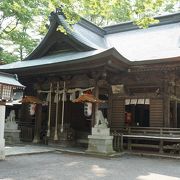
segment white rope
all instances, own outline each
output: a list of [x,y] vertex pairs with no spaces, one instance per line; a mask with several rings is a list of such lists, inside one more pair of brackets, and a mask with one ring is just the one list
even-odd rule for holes
[[79,94],[79,98],[82,94],[83,96],[83,92],[90,90],[92,91],[94,88],[95,87],[92,87],[83,89],[80,88],[70,89],[66,92],[69,93],[70,93],[70,101],[74,101],[72,100],[76,99],[75,96],[77,94],[75,94],[78,90]]
[[88,87],[90,88],[81,89],[83,88],[78,88],[70,89],[66,92],[71,93],[79,91],[85,92],[83,91],[93,90],[95,88],[93,87]]
[[62,116],[61,129],[61,133],[62,133],[64,129],[63,125],[64,127],[64,110],[65,96],[65,82],[64,80],[63,94],[62,102],[63,100],[62,105]]
[[[58,140],[57,128],[58,118],[58,113],[59,101],[59,97],[62,93],[63,98],[62,96],[62,117],[61,128],[61,132],[63,132],[64,128],[64,105],[66,104],[64,104],[66,100],[65,87],[65,82],[64,80],[64,85],[63,90],[59,90],[59,82],[57,82],[57,88],[55,92],[56,94],[56,100],[58,100],[54,103],[56,103],[56,120],[55,129],[54,140]],[[50,128],[51,114],[52,98],[52,83],[50,83],[50,89],[49,91],[39,90],[38,89],[38,93],[48,93],[47,97],[49,104],[49,108],[48,112],[49,110],[48,117],[48,124],[47,137],[50,137]],[[74,100],[75,98],[75,94],[78,90],[80,95],[81,94],[80,92],[88,91],[89,90],[93,90],[94,88],[95,87],[91,87],[89,88],[84,88],[86,89],[78,88],[70,89],[66,92],[71,94],[70,96],[70,100]]]
[[52,90],[52,83],[50,83],[50,91],[48,92],[49,94],[49,103],[48,116],[48,124],[47,137],[50,137],[50,127],[51,113],[51,104],[52,98],[51,94]]
[[[58,111],[59,105],[59,101],[56,101],[56,115],[55,128],[54,140],[58,140],[57,125],[58,127]],[[59,88],[59,82],[57,82],[57,87],[56,94],[58,100],[59,98],[59,92],[58,94]]]
[[[38,90],[38,93],[49,93],[50,91]],[[52,83],[51,82],[51,84],[52,84]]]

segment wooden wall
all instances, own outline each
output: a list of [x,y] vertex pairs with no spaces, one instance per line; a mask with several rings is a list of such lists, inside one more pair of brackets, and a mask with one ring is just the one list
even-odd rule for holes
[[20,135],[20,139],[21,141],[30,142],[33,140],[34,136],[35,120],[35,116],[31,116],[29,112],[29,104],[22,104],[21,107],[20,112],[19,123],[18,121],[19,128],[21,131]]
[[150,127],[162,127],[164,126],[163,113],[163,100],[161,99],[150,99]]
[[110,104],[111,112],[111,127],[117,127],[124,126],[125,110],[124,99],[120,98],[119,99],[117,95],[112,95],[112,99]]
[[[126,125],[124,124],[125,112],[125,108],[124,99],[122,98],[118,98],[118,96],[117,95],[113,95],[112,98],[110,105],[111,111],[110,110],[111,123],[111,127],[118,127],[116,128]],[[162,127],[164,126],[164,122],[163,113],[164,115],[163,108],[163,99],[150,99],[150,119],[150,124],[149,122],[150,127]]]

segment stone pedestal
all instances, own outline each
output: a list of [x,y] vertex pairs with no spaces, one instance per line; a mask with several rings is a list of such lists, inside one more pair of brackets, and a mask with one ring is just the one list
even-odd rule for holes
[[20,135],[20,130],[14,129],[5,129],[4,133],[5,141],[6,139],[6,144],[16,144],[20,143],[20,137],[19,139]]
[[113,146],[113,136],[110,136],[110,129],[105,127],[95,127],[93,128],[92,129],[92,135],[89,135],[88,138],[89,139],[88,148],[86,152],[89,153],[105,155],[109,155],[114,153]]
[[4,160],[5,158],[5,146],[4,133],[4,129],[5,115],[5,105],[0,105],[0,160]]
[[15,144],[20,143],[20,137],[19,139],[20,135],[19,137],[20,133],[20,130],[18,130],[18,125],[15,120],[15,114],[14,110],[12,110],[6,120],[4,132],[4,137],[7,145],[8,144]]
[[59,125],[58,132],[58,140],[54,140],[54,136],[55,128],[52,129],[52,127],[50,132],[52,132],[50,138],[48,139],[48,143],[49,145],[53,145],[55,144],[56,146],[60,145],[58,146],[64,147],[73,146],[75,143],[74,139],[75,135],[75,134],[74,130],[70,127],[70,124],[65,123],[63,128],[63,132],[61,132],[61,125]]

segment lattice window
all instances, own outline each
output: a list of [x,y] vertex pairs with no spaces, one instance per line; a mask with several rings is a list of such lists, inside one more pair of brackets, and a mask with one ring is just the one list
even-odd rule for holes
[[6,100],[10,100],[11,99],[12,91],[12,86],[4,85],[2,85],[1,92],[1,99]]

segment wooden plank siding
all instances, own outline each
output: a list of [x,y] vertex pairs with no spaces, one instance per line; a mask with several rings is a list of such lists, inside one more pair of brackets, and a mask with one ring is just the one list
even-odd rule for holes
[[125,110],[124,99],[120,99],[115,95],[112,96],[111,109],[111,127],[117,127],[124,126]]
[[163,113],[163,100],[161,99],[150,99],[150,127],[162,127],[164,126]]

